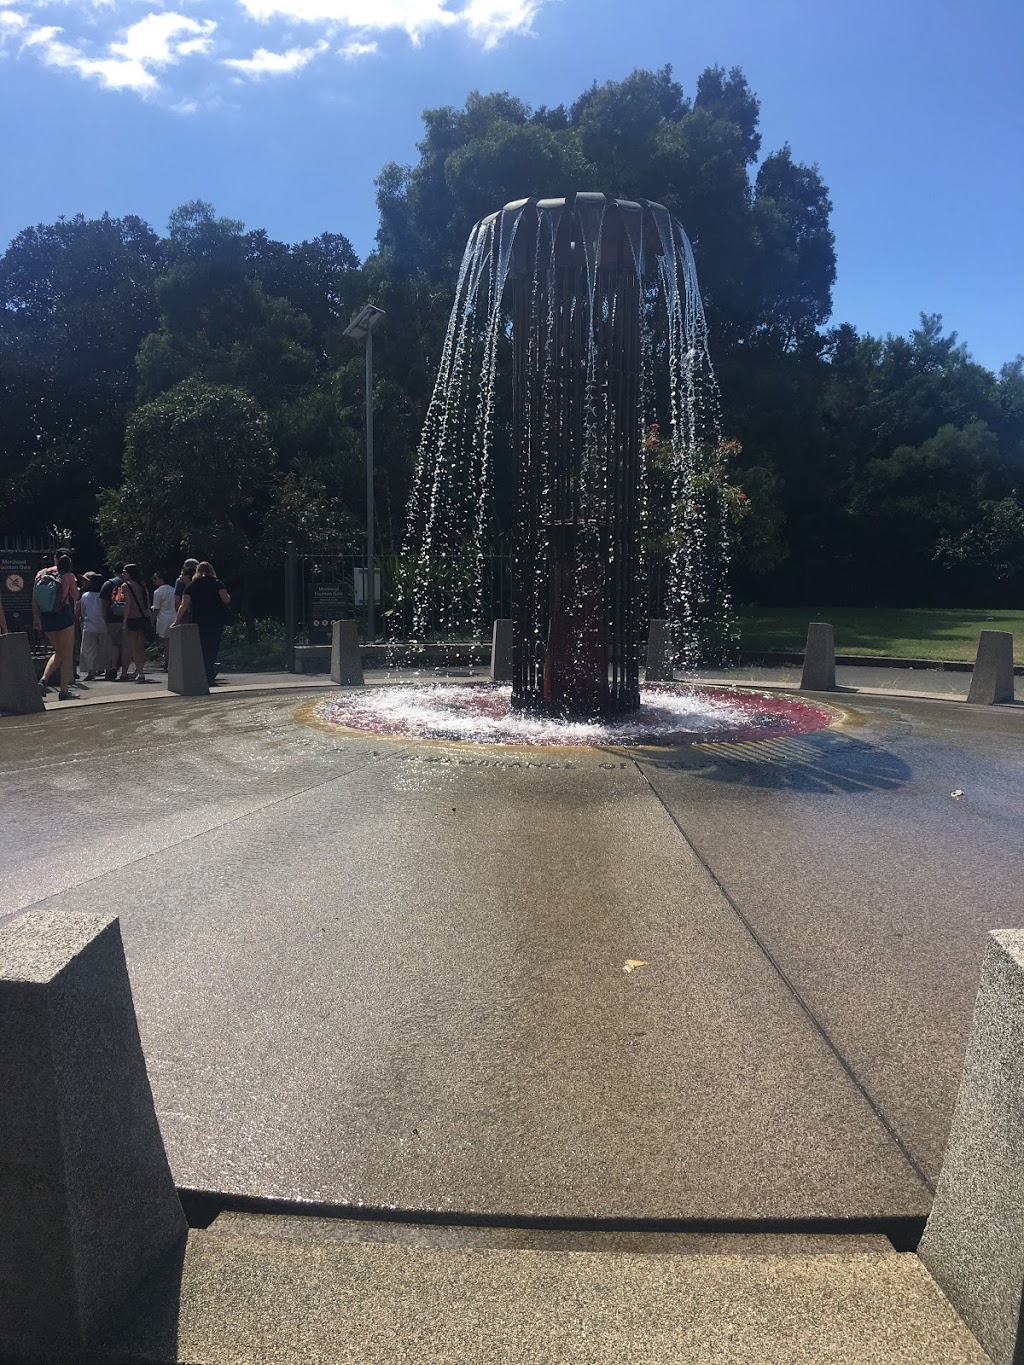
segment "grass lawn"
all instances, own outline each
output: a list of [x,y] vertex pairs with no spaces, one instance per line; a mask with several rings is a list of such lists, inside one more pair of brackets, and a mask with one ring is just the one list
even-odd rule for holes
[[742,651],[771,650],[803,650],[809,621],[830,622],[835,628],[836,653],[971,661],[975,657],[979,633],[984,629],[1013,632],[1015,662],[1024,663],[1024,611],[952,609],[801,607],[765,608],[749,607],[738,610]]

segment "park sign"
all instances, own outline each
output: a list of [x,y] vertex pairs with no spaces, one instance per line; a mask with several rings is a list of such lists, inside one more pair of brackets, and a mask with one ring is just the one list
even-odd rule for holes
[[308,624],[308,638],[310,644],[327,644],[331,643],[334,622],[351,616],[351,610],[346,598],[345,584],[339,576],[331,575],[314,579],[310,585]]
[[32,612],[32,588],[40,557],[22,552],[0,553],[0,598],[11,629],[27,629],[31,622]]

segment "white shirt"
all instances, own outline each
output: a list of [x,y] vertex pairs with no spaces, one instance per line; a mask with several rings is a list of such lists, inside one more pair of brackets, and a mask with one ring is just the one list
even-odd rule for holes
[[82,593],[80,601],[82,633],[106,633],[107,625],[103,615],[102,603],[98,592],[89,591]]
[[170,625],[175,616],[174,601],[174,590],[172,586],[165,583],[154,590],[152,606],[157,615],[157,629]]

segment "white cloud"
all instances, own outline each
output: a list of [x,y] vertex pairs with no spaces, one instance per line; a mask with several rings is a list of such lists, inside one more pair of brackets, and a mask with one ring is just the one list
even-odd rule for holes
[[7,43],[17,35],[25,28],[27,21],[24,16],[12,10],[0,9],[0,54],[2,54]]
[[45,27],[34,30],[25,39],[24,48],[38,48],[43,61],[48,65],[60,69],[74,70],[84,77],[98,79],[107,89],[130,89],[140,92],[152,91],[157,85],[156,78],[137,60],[120,57],[93,58],[58,37],[64,30],[54,27]]
[[94,56],[62,38],[63,29],[51,26],[34,29],[24,37],[23,48],[37,49],[44,63],[55,68],[75,71],[84,78],[94,78],[108,89],[129,89],[146,95],[158,89],[158,81],[151,68],[167,67],[192,54],[207,52],[216,23],[211,20],[199,21],[170,12],[150,14],[126,29],[120,39],[109,43],[103,56]]
[[240,0],[242,7],[253,18],[264,22],[275,17],[311,24],[345,27],[361,31],[378,31],[393,29],[404,31],[414,42],[419,42],[426,32],[457,23],[457,15],[446,8],[442,0]]
[[339,55],[349,61],[357,60],[362,57],[377,54],[379,46],[377,42],[368,42],[356,40],[352,40],[339,49]]
[[[210,36],[217,26],[214,20],[197,20],[172,12],[150,13],[126,30],[121,41],[110,43],[111,54],[148,66],[167,66],[186,56],[208,52],[212,45]],[[182,35],[191,35],[182,41]]]
[[532,24],[542,0],[469,0],[461,13],[460,17],[471,36],[479,40],[486,49],[494,48],[503,38],[516,33],[526,33],[532,31]]
[[223,60],[223,65],[253,79],[258,79],[265,76],[288,74],[296,71],[307,65],[315,57],[327,49],[328,44],[325,40],[316,45],[306,48],[294,48],[282,53],[276,53],[263,48],[258,49],[252,57],[244,59],[231,58]]
[[[210,83],[173,70],[187,59],[203,59],[238,82],[299,73],[330,48],[346,63],[379,54],[381,35],[399,33],[416,45],[443,31],[460,33],[487,50],[511,35],[531,32],[534,19],[545,0],[242,0],[215,8],[202,0],[142,0],[142,18],[124,26],[138,0],[0,0],[0,49],[0,56],[21,49],[52,69],[71,72],[109,89],[129,89],[147,97],[159,96],[169,110],[187,113],[217,97]],[[58,5],[66,28],[42,25],[36,14]],[[221,21],[179,12],[213,10]],[[309,35],[308,45],[297,43],[296,27],[301,25]],[[254,20],[263,30],[255,42],[251,36]]]

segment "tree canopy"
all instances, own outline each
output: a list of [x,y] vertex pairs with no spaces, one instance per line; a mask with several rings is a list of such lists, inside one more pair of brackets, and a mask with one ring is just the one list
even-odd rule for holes
[[819,167],[799,162],[791,146],[763,147],[759,101],[741,70],[709,67],[688,87],[667,66],[590,87],[569,105],[532,108],[510,92],[470,93],[463,106],[426,110],[415,163],[383,166],[377,183],[379,227],[376,251],[362,264],[342,231],[287,245],[196,200],[176,208],[162,236],[137,217],[65,218],[19,232],[0,259],[0,534],[68,529],[88,559],[120,554],[168,564],[188,544],[219,555],[254,595],[275,579],[287,538],[330,554],[358,547],[362,520],[363,356],[343,330],[354,310],[369,298],[388,314],[375,339],[378,546],[397,550],[418,437],[432,389],[462,251],[473,223],[513,199],[593,189],[618,198],[654,197],[679,217],[694,244],[730,446],[730,480],[745,498],[733,566],[739,600],[1001,604],[1024,589],[1024,360],[1011,360],[997,376],[979,365],[937,315],[925,312],[906,336],[869,337],[831,314],[837,260],[828,188]]

